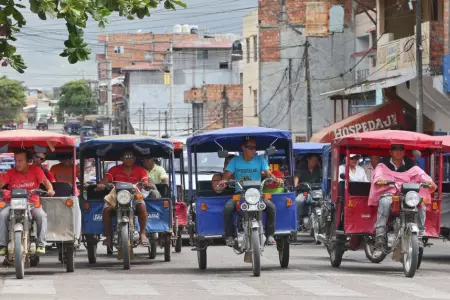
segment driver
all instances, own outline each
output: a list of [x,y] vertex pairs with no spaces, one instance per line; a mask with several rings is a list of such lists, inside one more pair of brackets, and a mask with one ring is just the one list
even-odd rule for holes
[[[412,160],[405,156],[405,149],[403,144],[392,144],[390,148],[391,157],[383,157],[380,162],[376,169],[378,169],[379,165],[384,165],[392,171],[399,172],[405,172],[417,165]],[[379,199],[378,206],[377,220],[375,225],[376,229],[376,235],[375,244],[377,248],[382,248],[386,246],[386,236],[385,238],[387,219],[389,218],[392,202],[392,197],[387,196],[383,196]],[[422,238],[424,233],[424,229],[426,214],[426,208],[423,202],[420,204],[418,225],[419,229],[419,242],[421,247],[423,247],[422,242]],[[433,192],[436,188],[436,185],[432,182],[430,184],[430,188]]]
[[[322,172],[319,163],[319,157],[316,155],[309,155],[307,159],[307,165],[303,167],[296,171],[295,178],[295,186],[297,187],[300,182],[311,183],[321,183],[322,178]],[[303,224],[302,219],[304,215],[304,208],[305,204],[308,204],[311,200],[309,196],[305,199],[303,193],[299,193],[296,198],[297,216],[297,221],[299,224]]]
[[[134,151],[128,149],[123,151],[121,158],[122,164],[111,168],[97,186],[98,189],[105,189],[106,184],[114,182],[125,182],[135,184],[142,182],[149,188],[149,183],[147,171],[143,168],[135,164],[136,158]],[[143,246],[148,247],[149,242],[146,236],[147,213],[144,200],[135,200],[135,210],[138,217],[140,228],[140,241]],[[105,229],[105,234],[106,238],[102,245],[111,246],[112,224],[112,217],[115,212],[115,207],[112,207],[106,200],[103,212],[103,221]],[[149,198],[159,198],[161,197],[159,193],[156,189],[152,189]]]
[[[271,172],[268,164],[263,156],[255,155],[257,147],[256,144],[256,139],[253,137],[245,137],[241,146],[243,154],[233,158],[225,169],[222,179],[219,183],[221,191],[225,188],[228,180],[233,176],[240,182],[247,181],[261,181],[261,175],[273,178],[276,182],[281,184],[284,181],[280,178],[276,178]],[[233,221],[233,214],[236,210],[236,202],[231,198],[224,206],[224,218],[225,236],[227,245],[231,247],[234,246]],[[266,233],[268,245],[274,245],[276,242],[273,236],[275,229],[275,225],[276,209],[274,204],[270,201],[263,199],[264,203],[266,204],[267,222],[267,228]],[[236,185],[235,191],[239,193],[239,186]]]
[[[14,154],[15,164],[15,168],[10,169],[1,177],[0,184],[0,189],[7,185],[10,192],[14,189],[24,189],[29,192],[34,189],[38,189],[42,183],[43,184],[49,196],[53,196],[55,193],[51,184],[40,167],[28,164],[28,153],[24,150],[20,150]],[[31,210],[31,214],[36,222],[37,226],[37,247],[36,252],[41,255],[45,254],[45,248],[47,225],[47,216],[42,207],[33,207]],[[9,215],[10,207],[5,207],[0,212],[0,256],[6,255],[9,238],[8,227],[9,229]],[[40,203],[39,196],[35,194],[31,194],[29,200],[30,203]]]

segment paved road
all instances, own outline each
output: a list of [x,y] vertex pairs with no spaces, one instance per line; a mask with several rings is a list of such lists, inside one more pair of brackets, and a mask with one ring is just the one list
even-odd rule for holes
[[161,250],[155,260],[148,259],[144,248],[140,248],[138,256],[129,271],[122,270],[120,263],[115,257],[107,257],[103,248],[99,248],[100,254],[96,265],[87,264],[86,250],[82,249],[77,253],[75,273],[67,274],[52,252],[48,254],[37,268],[28,269],[23,280],[15,280],[14,269],[0,268],[0,300],[15,300],[29,298],[35,300],[64,299],[148,299],[153,296],[160,296],[164,299],[228,299],[232,297],[238,299],[274,298],[281,299],[450,299],[450,253],[450,243],[435,241],[433,248],[427,248],[422,266],[413,279],[404,278],[400,263],[393,263],[389,258],[384,262],[377,265],[369,263],[365,258],[363,252],[347,252],[340,269],[331,268],[326,250],[321,246],[317,246],[310,243],[291,247],[291,263],[288,269],[279,268],[277,253],[275,247],[267,247],[262,260],[263,270],[260,278],[253,278],[251,272],[251,265],[243,263],[243,256],[236,256],[231,249],[221,246],[208,247],[208,270],[200,271],[197,267],[196,253],[191,251],[189,247],[183,247],[182,253],[172,253],[172,262],[164,262]]

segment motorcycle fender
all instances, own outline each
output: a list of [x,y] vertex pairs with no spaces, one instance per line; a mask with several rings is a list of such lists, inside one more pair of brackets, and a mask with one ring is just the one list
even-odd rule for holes
[[119,221],[122,223],[129,223],[130,220],[129,219],[127,216],[122,216],[121,220]]
[[24,231],[22,230],[24,230],[23,225],[24,224],[17,223],[15,224],[14,225],[14,232]]
[[418,224],[412,223],[408,223],[407,226],[407,230],[413,233],[419,234],[417,233],[419,233],[419,229],[417,225]]
[[259,222],[256,220],[252,220],[252,229],[259,228]]

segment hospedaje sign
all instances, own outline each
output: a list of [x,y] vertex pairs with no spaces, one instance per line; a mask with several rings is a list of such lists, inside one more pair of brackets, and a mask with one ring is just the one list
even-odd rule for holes
[[315,133],[310,140],[310,142],[329,143],[335,138],[342,137],[347,135],[370,131],[381,130],[388,129],[396,125],[400,125],[404,124],[403,109],[401,105],[396,103],[385,103],[354,115],[333,124]]

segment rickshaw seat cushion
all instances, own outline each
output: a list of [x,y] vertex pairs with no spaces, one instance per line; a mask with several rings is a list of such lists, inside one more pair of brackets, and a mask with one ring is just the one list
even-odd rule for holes
[[155,184],[155,185],[157,189],[161,195],[162,198],[168,198],[170,197],[170,193],[169,186],[168,184],[161,183],[163,184]]
[[110,191],[106,190],[100,190],[96,191],[96,185],[91,185],[87,187],[87,200],[90,201],[101,201],[103,204],[104,202],[104,197],[109,194]]
[[[183,202],[175,202],[175,214],[178,219],[178,225],[181,226],[187,226],[188,222],[188,217],[187,204]],[[174,219],[174,223],[175,225],[175,221]]]
[[54,188],[55,193],[54,197],[68,197],[73,195],[73,185],[65,182],[52,182],[53,190]]
[[[349,186],[348,191],[349,189],[349,195],[354,196],[369,196],[371,183],[369,182],[349,182]],[[339,196],[345,196],[345,182],[340,180],[339,185]]]

